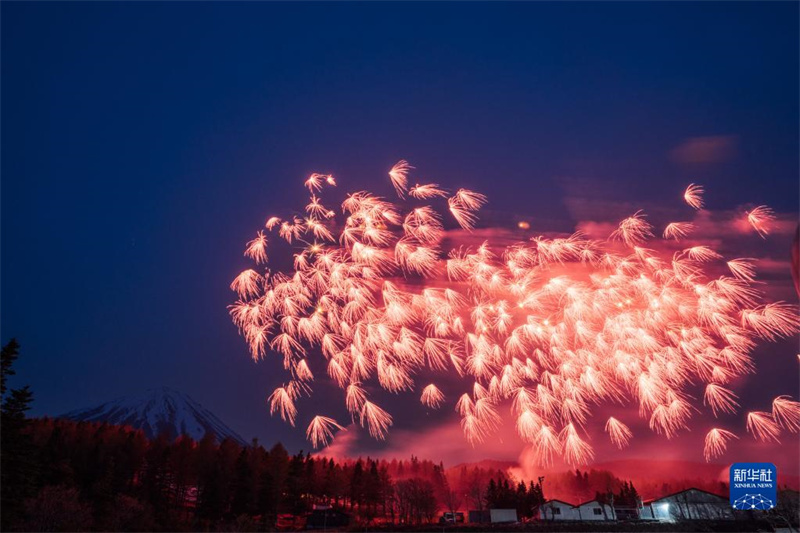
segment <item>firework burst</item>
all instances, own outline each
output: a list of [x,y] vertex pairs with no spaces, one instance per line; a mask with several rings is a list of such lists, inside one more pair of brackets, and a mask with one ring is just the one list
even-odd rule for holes
[[[417,398],[427,408],[439,408],[446,400],[435,379],[439,377],[464,384],[455,405],[466,439],[473,444],[488,438],[502,423],[501,409],[509,406],[516,430],[544,465],[560,455],[569,464],[586,463],[593,455],[584,426],[596,406],[618,402],[635,406],[653,431],[669,438],[689,427],[693,414],[707,405],[713,415],[735,412],[739,406],[729,384],[754,368],[749,353],[759,340],[796,335],[800,324],[796,307],[780,302],[763,302],[750,259],[725,259],[709,245],[700,243],[670,256],[646,246],[655,231],[642,211],[623,219],[607,240],[590,239],[581,234],[551,238],[539,236],[499,248],[488,241],[475,248],[443,249],[449,228],[474,229],[487,198],[474,190],[458,189],[451,196],[437,184],[407,186],[412,165],[402,160],[389,171],[389,180],[403,207],[366,191],[349,193],[341,205],[341,217],[323,201],[336,182],[331,174],[312,174],[305,182],[311,196],[304,216],[269,217],[265,226],[275,239],[260,231],[244,250],[257,266],[240,273],[230,285],[239,298],[229,311],[256,360],[271,352],[279,353],[290,380],[267,398],[271,413],[294,425],[301,396],[310,396],[314,380],[325,375],[342,390],[346,409],[375,439],[385,439],[393,418],[370,397],[376,386],[396,394],[414,390],[418,380],[425,384]],[[777,440],[781,427],[791,432],[800,429],[800,406],[785,396],[775,399],[772,413],[752,412],[747,417],[747,429],[759,440]],[[314,447],[327,445],[340,425],[331,418],[316,416],[306,432]],[[719,456],[733,435],[720,428],[708,432],[704,453],[707,459]],[[292,249],[293,271],[269,271],[266,260],[276,254],[275,241]],[[613,444],[623,449],[633,436],[624,422],[611,417],[604,428]],[[695,229],[691,223],[673,222],[663,229],[663,238],[679,240]],[[772,213],[756,209],[747,214],[759,234],[766,236]],[[683,197],[695,210],[703,207],[703,188],[690,184]],[[701,406],[693,399],[697,383],[705,387]]]

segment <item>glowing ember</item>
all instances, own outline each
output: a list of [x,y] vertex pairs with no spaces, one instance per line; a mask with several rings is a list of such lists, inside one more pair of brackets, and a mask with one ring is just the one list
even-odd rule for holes
[[[636,405],[652,430],[669,438],[687,427],[697,406],[689,389],[700,383],[705,387],[703,402],[714,415],[738,409],[737,396],[728,388],[735,377],[753,371],[749,353],[757,341],[796,334],[800,326],[796,307],[783,303],[762,303],[751,259],[724,260],[711,246],[698,244],[669,256],[644,247],[654,229],[641,211],[623,220],[607,241],[589,239],[580,234],[556,238],[537,237],[498,249],[487,242],[476,248],[441,249],[449,223],[441,213],[449,213],[460,227],[471,230],[487,197],[462,188],[451,196],[436,184],[408,186],[409,163],[400,160],[388,174],[404,208],[365,191],[351,193],[342,204],[343,220],[321,202],[322,193],[337,182],[330,174],[312,174],[305,183],[312,195],[303,217],[269,218],[265,226],[295,248],[293,272],[245,269],[230,285],[240,298],[229,310],[256,360],[271,350],[282,354],[289,381],[269,396],[270,411],[294,426],[300,396],[311,395],[312,363],[324,362],[328,377],[343,390],[347,410],[376,439],[385,439],[393,417],[369,399],[364,383],[376,383],[393,393],[414,390],[417,377],[427,382],[418,399],[429,408],[438,408],[446,399],[432,378],[463,381],[467,390],[455,403],[466,439],[473,444],[487,438],[501,423],[500,407],[510,404],[518,435],[533,447],[542,465],[561,455],[570,464],[586,463],[594,455],[582,428],[596,406],[619,401]],[[782,427],[790,432],[800,430],[800,404],[782,396],[773,403],[773,413],[750,412],[746,427],[758,440],[777,440]],[[317,415],[306,432],[315,447],[329,443],[339,423]],[[708,460],[722,454],[733,433],[715,428],[707,434],[704,453]],[[633,436],[625,423],[610,417],[605,429],[614,445],[624,448]],[[267,261],[268,236],[260,231],[244,252],[259,265]],[[761,206],[747,216],[760,235],[765,236],[773,212]],[[679,240],[696,228],[689,222],[673,222],[663,229],[663,238]],[[683,197],[694,209],[701,209],[703,188],[690,184]],[[717,276],[726,267],[732,275]]]

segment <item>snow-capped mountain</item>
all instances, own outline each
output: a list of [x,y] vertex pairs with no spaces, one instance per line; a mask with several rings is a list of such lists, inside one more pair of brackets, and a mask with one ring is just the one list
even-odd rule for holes
[[187,395],[168,388],[164,387],[156,389],[149,389],[142,394],[127,396],[110,401],[95,407],[77,410],[65,414],[60,417],[78,421],[103,422],[118,425],[126,425],[143,430],[147,437],[152,438],[164,433],[171,438],[181,435],[186,435],[198,441],[207,433],[212,433],[219,442],[228,437],[243,445],[247,444],[242,438],[225,424],[215,415]]

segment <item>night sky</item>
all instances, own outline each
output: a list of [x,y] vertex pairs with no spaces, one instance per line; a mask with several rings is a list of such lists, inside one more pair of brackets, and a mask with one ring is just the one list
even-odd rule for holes
[[[548,230],[571,231],[579,222],[599,216],[612,223],[645,206],[681,207],[681,193],[690,181],[704,184],[708,209],[726,211],[764,203],[794,221],[798,212],[798,3],[789,3],[389,3],[2,3],[2,342],[17,336],[22,351],[13,385],[29,383],[35,394],[34,415],[55,415],[161,385],[187,392],[244,436],[270,444],[280,438],[290,449],[308,448],[303,433],[269,417],[264,398],[280,382],[278,358],[254,365],[225,308],[236,299],[227,285],[247,265],[242,248],[270,213],[304,204],[302,182],[310,172],[334,173],[343,190],[375,189],[390,194],[385,172],[399,159],[407,159],[430,181],[473,188],[489,195],[491,209],[524,216]],[[798,395],[796,338],[756,351],[759,376],[743,384],[743,404],[766,410],[776,394]],[[395,428],[401,436],[432,424],[420,408],[398,415]],[[781,234],[769,244],[779,262],[788,260],[791,235]],[[775,286],[788,287],[789,271],[777,269]],[[474,456],[491,456],[493,450],[476,450]],[[784,450],[798,450],[794,436]]]

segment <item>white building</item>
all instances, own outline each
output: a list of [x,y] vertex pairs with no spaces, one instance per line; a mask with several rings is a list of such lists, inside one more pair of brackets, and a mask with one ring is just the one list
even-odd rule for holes
[[572,504],[559,500],[552,499],[554,500],[549,500],[540,506],[539,511],[539,518],[542,520],[577,520],[578,518],[577,511]]
[[601,504],[596,500],[591,500],[574,507],[577,515],[576,519],[586,521],[616,520],[615,512],[612,506],[608,504]]
[[679,492],[645,502],[640,512],[640,518],[647,520],[673,521],[684,520],[734,520],[735,516],[727,498],[699,489],[691,488]]
[[539,519],[546,521],[592,521],[615,520],[616,516],[613,507],[607,504],[602,505],[595,500],[588,501],[578,505],[574,505],[560,500],[549,500],[539,508]]
[[559,500],[550,500],[539,507],[539,519],[543,521],[597,521],[625,519],[631,514],[643,520],[650,520],[670,522],[685,520],[734,520],[735,516],[727,498],[699,489],[692,488],[645,502],[639,509],[620,509],[619,517],[615,508],[609,504],[601,505],[596,499],[576,505]]

